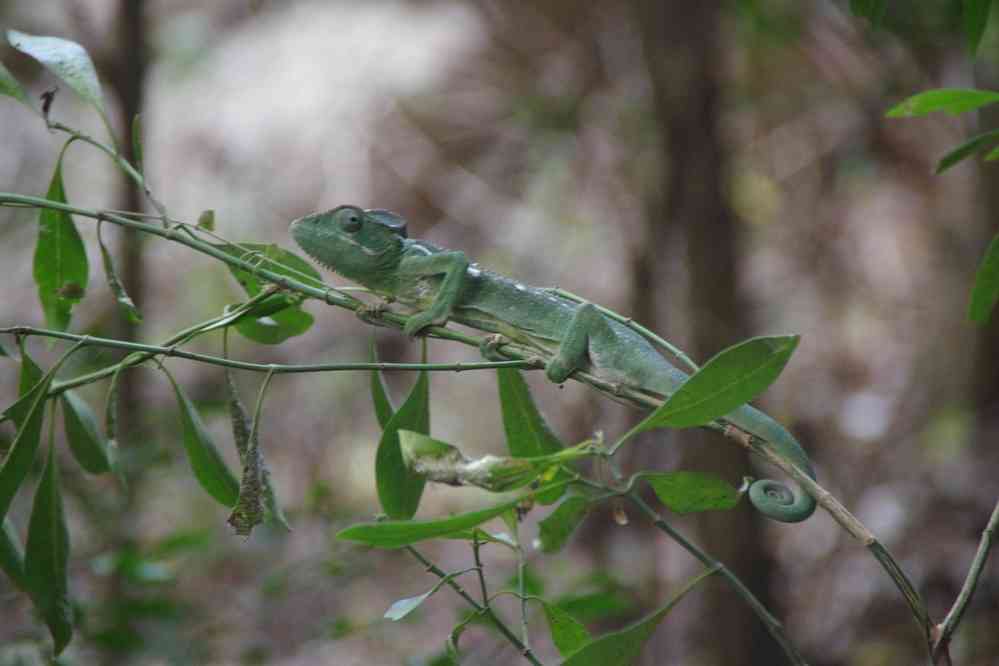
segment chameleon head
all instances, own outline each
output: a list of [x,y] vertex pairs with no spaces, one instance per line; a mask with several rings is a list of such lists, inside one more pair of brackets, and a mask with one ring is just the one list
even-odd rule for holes
[[378,287],[371,281],[377,281],[379,277],[392,274],[401,258],[406,233],[404,220],[396,214],[380,210],[366,210],[350,205],[343,205],[329,211],[308,215],[293,221],[290,226],[291,235],[299,246],[317,262],[346,277],[371,287]]

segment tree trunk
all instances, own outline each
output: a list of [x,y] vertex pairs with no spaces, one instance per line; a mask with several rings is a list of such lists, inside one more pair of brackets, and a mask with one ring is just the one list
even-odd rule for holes
[[[737,291],[740,257],[736,220],[727,203],[725,190],[726,156],[719,128],[721,82],[719,33],[722,8],[720,3],[667,3],[656,0],[635,0],[661,140],[661,191],[653,193],[648,206],[646,249],[638,264],[638,285],[667,285],[663,263],[679,253],[667,253],[664,248],[686,242],[690,311],[691,355],[702,362],[721,349],[749,336],[750,328]],[[713,584],[704,587],[704,606],[697,614],[711,620],[700,624],[706,634],[694,638],[697,662],[729,666],[784,662],[784,657],[753,614],[725,585]],[[742,507],[735,511],[700,515],[698,540],[707,551],[735,571],[770,609],[768,590],[772,566],[761,541],[760,519],[753,510]],[[713,434],[685,433],[685,467],[713,473],[736,483],[748,468],[745,454]],[[656,325],[657,301],[662,299],[663,289],[644,289],[638,316]],[[662,655],[646,654],[653,664]]]

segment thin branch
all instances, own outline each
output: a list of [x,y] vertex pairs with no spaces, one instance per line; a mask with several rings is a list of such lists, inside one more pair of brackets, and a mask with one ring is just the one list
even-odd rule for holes
[[[214,365],[249,371],[279,374],[366,370],[445,371],[455,372],[502,368],[539,369],[536,362],[528,360],[439,363],[356,362],[316,364],[266,364],[241,361],[179,349],[174,346],[161,346],[74,334],[66,332],[28,326],[0,327],[0,333],[26,337],[31,335],[76,341],[84,341],[85,346],[116,348],[143,353],[143,361],[155,356],[177,357]],[[71,387],[68,381],[53,388],[52,393],[61,392]],[[109,369],[112,373],[116,366],[110,366],[101,371],[105,377]],[[93,372],[89,377],[94,381],[103,377],[95,377]]]
[[951,637],[961,620],[964,612],[974,593],[995,538],[995,533],[999,525],[999,503],[998,501],[981,536],[980,543],[967,576],[954,604],[944,619],[936,628],[937,636],[933,646],[933,653],[934,657],[946,651]]
[[770,634],[780,646],[793,664],[803,665],[807,663],[786,635],[782,624],[766,608],[745,585],[742,581],[723,564],[706,553],[674,529],[650,506],[635,491],[629,491],[627,495],[652,522],[659,529],[665,533],[709,569],[716,569],[729,583],[760,619]]
[[[484,606],[475,601],[460,585],[451,578],[446,583],[479,613],[488,618],[500,632],[518,651],[524,658],[534,666],[544,666],[528,647],[523,644],[520,640],[502,621],[489,606]],[[435,565],[412,546],[406,546],[405,550],[424,565],[427,571],[443,579],[447,577],[446,573]],[[481,564],[477,562],[477,566],[481,572]],[[485,598],[488,603],[488,597]]]

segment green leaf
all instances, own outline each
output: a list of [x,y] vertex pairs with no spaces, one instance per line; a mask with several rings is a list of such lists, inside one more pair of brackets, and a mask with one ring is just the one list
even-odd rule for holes
[[799,335],[752,338],[721,351],[699,370],[687,379],[667,401],[631,431],[629,435],[660,427],[682,428],[702,425],[727,414],[756,397],[778,377],[798,344]]
[[9,358],[10,356],[9,352],[8,352],[1,342],[0,344],[0,357],[5,357]]
[[689,591],[706,578],[714,573],[718,569],[709,569],[692,579],[660,609],[642,620],[621,630],[604,635],[589,643],[570,655],[561,666],[627,666],[636,660],[645,644],[655,631],[658,625],[672,609]]
[[990,151],[985,157],[984,160],[988,162],[999,160],[999,145]]
[[425,435],[429,434],[430,426],[428,373],[420,370],[417,380],[407,398],[385,426],[377,449],[375,469],[378,494],[381,505],[390,518],[407,519],[415,515],[425,484],[424,476],[410,469],[405,463],[400,446],[399,431],[406,430]]
[[877,30],[881,27],[887,8],[887,0],[850,0],[850,10],[853,15],[870,20],[874,29]]
[[987,26],[992,0],[963,0],[963,20],[966,39],[969,51],[973,56],[977,51],[984,33]]
[[26,347],[26,339],[22,337],[17,340],[21,358],[21,365],[19,379],[19,400],[5,411],[5,416],[9,415],[17,427],[21,426],[32,403],[32,399],[29,395],[42,379],[44,374],[40,367],[31,358]]
[[[278,344],[307,331],[314,322],[314,318],[299,307],[303,299],[302,295],[281,293],[267,299],[269,314],[265,316],[240,318],[235,325],[236,329],[247,338],[263,344]],[[214,246],[219,250],[253,263],[278,274],[308,283],[323,284],[320,275],[309,263],[297,255],[274,244],[242,243],[238,245],[222,244]],[[267,284],[249,271],[227,265],[232,274],[251,297],[256,296]]]
[[34,108],[22,86],[6,67],[0,62],[0,94],[11,97],[21,102],[30,108]]
[[102,262],[109,288],[115,298],[121,312],[127,320],[134,324],[142,322],[142,317],[120,280],[116,272],[111,255],[104,243],[100,231],[101,227],[98,223],[98,243],[102,258]]
[[[527,384],[519,370],[511,368],[499,368],[497,372],[502,415],[508,450],[514,457],[534,457],[556,453],[564,448],[564,445],[551,429],[534,401]],[[558,494],[547,496],[539,496],[538,501],[544,505],[556,503],[561,495],[561,490]],[[567,472],[559,471],[555,479],[567,478]]]
[[951,115],[956,115],[977,109],[984,106],[999,102],[999,92],[995,91],[971,89],[935,89],[911,96],[888,111],[885,116],[893,118],[922,116],[929,113],[942,111]]
[[581,523],[587,512],[589,503],[586,498],[578,495],[574,495],[569,497],[564,501],[547,517],[539,522],[539,535],[542,551],[548,553],[556,552],[562,549],[571,535]]
[[560,654],[564,657],[578,650],[591,641],[591,637],[585,626],[560,607],[546,602],[542,602],[543,609],[549,626],[549,630],[553,641]]
[[601,581],[600,588],[594,591],[581,594],[574,594],[558,600],[558,605],[564,610],[582,622],[597,622],[615,618],[620,618],[633,613],[634,607],[633,601],[625,594],[620,585],[610,580]]
[[132,120],[131,131],[132,157],[136,168],[139,173],[144,173],[143,160],[144,160],[143,149],[142,124],[142,114],[136,114]]
[[8,518],[4,518],[0,530],[0,568],[10,579],[15,586],[22,590],[27,590],[27,585],[25,577],[23,549],[19,538],[13,524]]
[[111,470],[107,450],[107,443],[99,432],[96,416],[87,404],[73,391],[66,391],[61,394],[65,430],[70,448],[75,458],[82,468],[92,474],[102,474]]
[[984,326],[989,320],[991,312],[999,299],[999,234],[997,234],[990,243],[976,273],[974,283],[971,291],[968,315],[970,320]]
[[92,61],[84,48],[75,42],[55,37],[29,35],[15,30],[7,30],[7,39],[14,48],[34,58],[64,82],[79,95],[103,113],[103,104],[100,84]]
[[[280,275],[286,276],[303,282],[321,285],[323,281],[317,270],[308,262],[296,254],[275,244],[239,243],[237,244],[222,244],[214,245],[217,249]],[[262,280],[249,271],[226,264],[231,273],[251,297],[257,295],[268,283]],[[296,304],[302,300],[301,296],[289,294],[285,296],[290,306]]]
[[[384,429],[391,419],[395,411],[387,392],[383,379],[382,373],[378,370],[372,370],[370,377],[370,386],[375,413],[380,426]],[[371,362],[378,363],[377,349],[373,338],[370,345],[370,351],[369,355]]]
[[999,129],[983,133],[974,137],[945,154],[939,161],[936,168],[936,173],[939,174],[947,170],[970,156],[982,151],[999,140]]
[[[39,232],[34,257],[33,273],[47,325],[58,330],[66,330],[69,325],[73,305],[82,299],[88,282],[89,268],[84,246],[70,215],[62,211],[42,208],[39,215]],[[50,200],[66,204],[62,176],[62,159],[58,160],[46,197]]]
[[54,642],[54,653],[59,655],[72,638],[73,613],[68,596],[67,568],[70,543],[63,509],[55,447],[51,445],[45,467],[35,495],[29,523],[25,560],[25,579],[33,601],[41,616],[48,626]]
[[513,550],[517,550],[517,544],[509,534],[505,533],[497,533],[493,534],[477,528],[473,528],[466,530],[462,530],[447,535],[446,538],[454,540],[462,540],[470,542],[477,539],[479,543],[492,543],[504,546]]
[[302,334],[309,330],[314,322],[313,316],[307,312],[296,307],[289,307],[268,316],[253,318],[248,317],[240,319],[235,325],[236,330],[245,337],[258,343],[273,345],[280,344],[288,339]]
[[427,599],[440,589],[443,585],[465,572],[457,572],[448,575],[442,578],[428,591],[420,595],[395,601],[385,613],[384,618],[396,621],[401,620],[417,608]]
[[[0,518],[6,516],[14,496],[31,469],[40,442],[44,408],[49,388],[57,368],[57,364],[22,398],[23,402],[15,403],[15,407],[19,404],[24,405],[23,411],[19,411],[19,415],[11,417],[19,424],[17,433],[0,470]],[[12,412],[13,407],[7,411]]]
[[[429,539],[449,536],[477,526],[514,508],[532,494],[528,494],[492,507],[445,518],[429,520],[390,520],[357,524],[343,530],[335,536],[339,539],[353,541],[380,548],[395,549]],[[552,488],[546,487],[539,490],[544,491]]]
[[209,231],[215,231],[215,209],[206,209],[199,214],[196,226],[199,228]]
[[183,443],[194,475],[201,487],[221,504],[230,507],[235,506],[239,493],[239,482],[226,465],[221,455],[215,446],[195,407],[168,371],[163,370],[173,387],[180,410],[183,429]]
[[565,447],[551,430],[535,404],[528,387],[519,370],[511,368],[498,368],[497,374],[504,428],[506,434],[508,450],[513,457],[533,457],[556,453]]
[[112,375],[106,395],[104,412],[105,422],[106,449],[109,467],[123,488],[127,488],[127,478],[121,463],[118,444],[116,439],[117,435],[117,418],[120,378],[126,366],[120,366]]
[[714,476],[688,471],[676,471],[663,473],[644,473],[640,477],[650,485],[661,502],[671,510],[681,514],[711,510],[729,510],[738,504],[740,497],[738,490],[728,483]]

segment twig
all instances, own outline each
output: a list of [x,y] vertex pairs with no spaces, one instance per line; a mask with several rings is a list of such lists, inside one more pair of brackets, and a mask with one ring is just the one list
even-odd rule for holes
[[709,569],[714,569],[727,580],[737,593],[750,607],[763,623],[770,634],[781,647],[794,665],[806,665],[807,663],[785,634],[783,626],[766,608],[745,585],[742,581],[723,564],[706,553],[675,530],[650,506],[635,491],[629,491],[627,495],[652,522],[659,529],[665,533]]
[[967,576],[954,604],[942,622],[936,625],[934,634],[936,634],[932,650],[934,658],[948,650],[949,642],[952,635],[962,618],[963,614],[973,595],[994,541],[996,531],[999,526],[999,503],[998,501],[982,534],[978,548]]
[[[488,605],[484,606],[475,601],[458,583],[451,579],[446,583],[453,589],[480,614],[488,618],[500,632],[520,653],[524,658],[534,666],[544,666],[528,647],[523,644],[517,637],[494,612]],[[427,571],[442,579],[447,577],[447,574],[435,565],[412,546],[406,546],[405,550],[424,565]],[[487,604],[489,597],[485,597]]]
[[[241,361],[179,349],[174,346],[161,346],[88,336],[83,336],[66,332],[28,326],[0,327],[0,334],[9,334],[17,336],[39,336],[76,341],[85,340],[85,345],[121,349],[142,353],[145,358],[124,364],[132,365],[155,356],[177,357],[214,365],[249,371],[279,374],[366,370],[441,371],[459,372],[463,371],[504,368],[538,369],[538,364],[530,360],[435,363],[356,362],[316,364],[266,364]],[[63,382],[53,387],[50,393],[55,394],[81,384],[100,379],[114,371],[118,366],[110,366],[96,373],[92,373],[80,378]],[[85,378],[90,381],[78,381]]]

